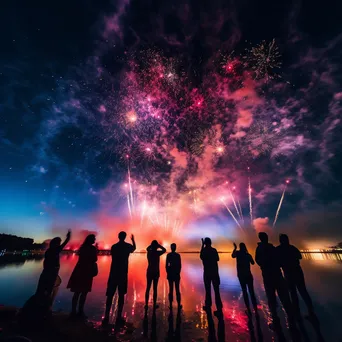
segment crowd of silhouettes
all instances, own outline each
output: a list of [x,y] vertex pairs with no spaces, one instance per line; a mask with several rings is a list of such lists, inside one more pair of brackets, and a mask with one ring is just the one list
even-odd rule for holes
[[[291,245],[287,235],[281,234],[279,238],[280,245],[276,247],[268,241],[268,235],[264,232],[259,232],[259,241],[255,254],[255,261],[260,267],[269,308],[272,318],[271,328],[277,332],[280,340],[284,340],[277,311],[277,295],[280,300],[286,313],[289,328],[294,340],[298,340],[299,332],[297,326],[301,318],[297,291],[302,297],[308,309],[308,318],[314,319],[315,315],[311,298],[306,288],[303,271],[300,265],[301,253],[295,246]],[[124,242],[127,236],[126,232],[120,232],[118,236],[119,241],[111,247],[111,255],[112,259],[107,286],[105,315],[102,324],[107,325],[110,320],[110,314],[115,293],[118,292],[117,313],[116,324],[121,325],[125,322],[122,316],[125,298],[128,286],[128,273],[129,257],[136,249],[136,243],[133,235],[131,235],[131,243]],[[92,289],[93,278],[98,274],[97,261],[97,249],[94,245],[96,240],[96,236],[92,234],[87,236],[80,248],[78,261],[72,273],[67,286],[73,294],[71,316],[85,318],[84,308],[87,295]],[[211,312],[212,303],[211,288],[213,287],[215,298],[216,310],[213,314],[219,318],[219,333],[224,331],[223,312],[223,306],[220,294],[219,255],[216,249],[212,247],[212,240],[207,236],[202,242],[200,253],[200,258],[203,264],[203,278],[205,293],[205,304],[202,309],[207,312],[210,327],[213,328]],[[46,250],[42,273],[39,280],[35,297],[41,298],[49,298],[47,307],[51,310],[55,286],[59,283],[60,253],[69,241],[71,236],[70,230],[64,242],[58,237],[51,240],[49,248]],[[258,324],[259,320],[257,299],[255,294],[251,266],[255,264],[253,257],[248,251],[245,243],[240,243],[238,248],[235,242],[232,258],[236,259],[237,274],[241,287],[248,317],[252,317],[251,301]],[[158,308],[157,300],[158,296],[158,283],[160,276],[160,258],[167,250],[154,239],[147,248],[147,259],[148,263],[146,275],[145,310],[145,322],[147,314],[151,288],[153,284],[153,316]],[[175,289],[178,311],[182,310],[180,285],[182,265],[180,254],[176,252],[177,246],[173,242],[170,247],[172,251],[167,254],[165,266],[169,288],[169,309],[172,310]]]

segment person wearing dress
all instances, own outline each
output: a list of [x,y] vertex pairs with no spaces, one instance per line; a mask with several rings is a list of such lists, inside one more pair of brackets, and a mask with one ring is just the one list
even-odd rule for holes
[[89,234],[86,238],[79,251],[79,258],[77,263],[72,273],[68,283],[67,287],[70,291],[74,293],[72,300],[72,310],[71,315],[72,317],[76,316],[77,304],[79,304],[78,311],[78,315],[81,317],[86,318],[84,311],[84,307],[87,295],[92,289],[93,278],[97,275],[98,271],[97,266],[97,250],[94,244],[96,239],[94,234]]

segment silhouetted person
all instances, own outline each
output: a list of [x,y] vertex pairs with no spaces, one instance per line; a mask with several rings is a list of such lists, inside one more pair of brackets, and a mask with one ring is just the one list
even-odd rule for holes
[[49,247],[45,253],[45,257],[43,265],[43,271],[40,277],[37,288],[36,295],[40,296],[44,296],[50,297],[51,295],[57,279],[60,267],[60,254],[69,241],[72,233],[68,230],[65,241],[61,245],[61,238],[57,237],[53,238],[50,242]]
[[153,309],[158,308],[157,301],[157,293],[158,283],[160,275],[160,256],[166,252],[166,249],[162,246],[155,240],[153,240],[150,246],[147,247],[147,257],[148,261],[147,276],[147,286],[145,296],[145,311],[148,308],[149,294],[152,283],[153,283]]
[[299,301],[297,293],[297,289],[302,297],[308,309],[309,316],[313,316],[314,312],[312,301],[306,287],[304,276],[302,269],[300,265],[300,259],[302,259],[302,256],[299,250],[294,246],[290,244],[288,236],[285,234],[280,234],[279,239],[280,245],[276,248],[280,262],[280,264],[283,270],[286,280],[288,284],[292,301],[296,314],[300,316],[300,312]]
[[117,319],[117,323],[123,323],[122,313],[123,309],[125,296],[127,292],[128,282],[128,267],[129,255],[136,250],[136,245],[135,240],[133,234],[131,237],[132,244],[126,243],[125,241],[127,234],[123,231],[118,234],[119,242],[113,245],[111,249],[112,262],[107,286],[107,290],[106,294],[107,298],[106,305],[105,316],[103,320],[103,324],[108,324],[109,320],[110,311],[112,304],[113,298],[115,294],[116,290],[118,290],[118,302]]
[[181,309],[181,305],[180,282],[181,262],[181,258],[180,254],[176,253],[176,244],[172,243],[170,247],[172,252],[167,254],[166,263],[166,267],[167,277],[169,285],[169,295],[170,309],[172,308],[173,296],[173,288],[175,284],[176,297],[177,297],[178,308]]
[[78,305],[78,315],[82,318],[86,318],[84,311],[84,307],[86,299],[88,292],[91,292],[92,287],[93,279],[98,273],[97,262],[97,255],[98,251],[94,245],[96,238],[94,234],[89,234],[86,238],[79,250],[79,258],[77,263],[72,273],[67,286],[74,294],[72,300],[72,306],[71,317],[76,317],[77,303]]
[[[246,245],[243,243],[239,243],[240,250],[237,250],[237,246],[234,242],[234,249],[232,253],[232,258],[237,258],[237,273],[238,277],[243,293],[244,301],[249,315],[251,312],[249,302],[249,297],[247,293],[249,292],[254,309],[257,315],[257,303],[254,290],[253,282],[253,278],[250,267],[251,263],[253,265],[255,264],[252,256],[248,252]],[[247,292],[247,287],[249,291]]]
[[276,249],[272,244],[268,243],[268,235],[264,232],[260,232],[259,235],[260,242],[257,247],[255,257],[256,263],[261,267],[266,295],[267,296],[269,308],[272,316],[275,330],[279,329],[279,319],[277,313],[277,305],[276,292],[277,292],[280,300],[287,314],[289,325],[291,332],[297,334],[298,332],[295,325],[294,314],[286,282],[281,272],[279,260],[277,254]]
[[212,303],[211,292],[211,283],[213,286],[215,294],[215,298],[217,313],[222,312],[222,303],[219,290],[220,280],[218,266],[219,256],[217,250],[211,246],[212,243],[210,238],[206,237],[204,240],[202,238],[202,245],[200,253],[200,257],[203,263],[204,269],[204,273],[203,275],[206,294],[205,301],[205,306],[202,308],[206,311],[211,310]]

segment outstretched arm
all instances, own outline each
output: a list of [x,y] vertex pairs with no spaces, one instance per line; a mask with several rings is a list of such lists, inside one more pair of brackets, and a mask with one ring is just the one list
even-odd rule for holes
[[165,247],[163,247],[163,246],[159,244],[159,248],[161,249],[160,254],[161,255],[165,253],[166,251]]
[[262,261],[261,258],[260,252],[258,247],[257,247],[255,255],[255,260],[258,265],[261,266]]
[[165,269],[166,267],[166,272],[168,272],[169,266],[170,268],[169,261],[169,255],[167,255],[166,260]]
[[69,230],[66,236],[66,237],[65,241],[61,244],[59,248],[60,248],[60,250],[61,252],[70,240],[71,236],[71,231]]
[[204,240],[202,237],[201,242],[202,240],[202,244],[200,252],[200,257],[203,261],[203,256],[204,244]]
[[236,256],[237,246],[235,242],[232,244],[234,245],[234,249],[231,256],[233,257],[231,258],[236,258],[237,254]]
[[132,244],[132,248],[131,252],[133,253],[136,249],[136,245],[134,236],[132,233],[131,238]]

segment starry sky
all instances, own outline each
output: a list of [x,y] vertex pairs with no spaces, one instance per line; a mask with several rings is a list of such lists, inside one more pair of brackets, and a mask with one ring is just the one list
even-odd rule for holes
[[[341,6],[333,2],[287,1],[144,1],[127,0],[109,1],[80,0],[51,2],[50,1],[3,1],[0,12],[1,37],[0,72],[0,199],[0,231],[43,240],[68,229],[98,232],[102,240],[108,240],[118,228],[140,233],[166,230],[169,239],[181,234],[191,240],[210,233],[229,238],[238,237],[241,231],[260,230],[288,231],[306,241],[319,241],[325,244],[341,241],[341,161],[342,41]],[[261,71],[258,58],[253,54],[263,41],[265,47],[276,47],[275,63]],[[276,227],[272,226],[286,180],[289,180]],[[253,211],[251,218],[248,193],[250,180]],[[234,189],[236,204],[229,193]],[[225,208],[227,204],[234,217]]]

